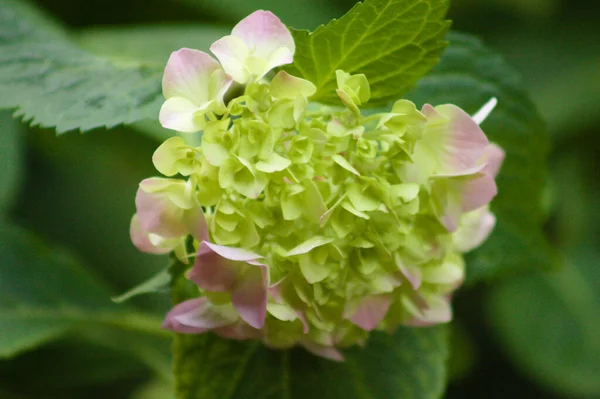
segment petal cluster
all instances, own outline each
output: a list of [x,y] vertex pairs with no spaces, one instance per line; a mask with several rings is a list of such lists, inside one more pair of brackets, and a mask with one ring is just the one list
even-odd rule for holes
[[[398,325],[423,326],[448,322],[453,317],[449,299],[464,279],[463,253],[480,246],[490,234],[496,221],[488,205],[497,192],[495,179],[505,155],[501,148],[489,141],[479,125],[496,104],[494,99],[472,118],[455,105],[424,105],[420,110],[409,100],[398,100],[387,112],[364,116],[360,108],[370,100],[370,87],[366,76],[337,71],[339,107],[323,107],[309,102],[316,89],[313,83],[282,71],[267,79],[270,69],[292,62],[295,49],[290,33],[274,14],[260,10],[240,22],[229,35],[210,46],[219,63],[207,54],[186,48],[174,53],[168,63],[163,84],[166,101],[159,117],[164,126],[185,133],[203,131],[202,146],[189,146],[181,136],[166,140],[152,157],[157,170],[166,177],[143,180],[136,198],[137,213],[131,223],[132,240],[140,250],[152,253],[174,252],[185,262],[191,259],[186,276],[197,288],[199,297],[176,305],[165,318],[164,327],[182,333],[212,332],[233,339],[259,339],[272,348],[285,348],[300,344],[315,354],[334,360],[343,359],[338,349],[363,342],[371,330],[393,331]],[[226,102],[222,99],[233,81],[243,86],[239,95]],[[191,239],[195,253],[187,253]]]

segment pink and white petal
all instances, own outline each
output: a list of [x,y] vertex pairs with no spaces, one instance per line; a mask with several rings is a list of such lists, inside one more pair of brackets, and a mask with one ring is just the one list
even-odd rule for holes
[[497,194],[497,187],[493,176],[484,173],[472,179],[463,180],[459,182],[460,187],[462,207],[462,212],[469,212],[487,205]]
[[203,126],[197,123],[196,118],[196,113],[199,109],[199,107],[189,100],[183,97],[171,97],[165,101],[161,108],[159,115],[159,121],[163,127],[169,129],[185,133],[194,133],[203,129]]
[[215,70],[221,69],[220,64],[208,54],[204,52],[187,48],[183,48],[172,53],[167,63],[164,73],[162,82],[163,94],[168,99],[175,97],[181,97],[200,107],[212,99],[209,96],[209,86],[211,76]]
[[350,319],[350,321],[359,327],[367,331],[371,331],[377,327],[384,318],[388,311],[391,303],[391,297],[388,295],[375,295],[363,298],[354,311]]
[[160,194],[154,193],[147,193],[141,186],[137,191],[135,200],[138,218],[142,229],[149,233],[153,233],[166,238],[174,238],[187,235],[189,231],[181,219],[183,214],[182,210],[176,206],[167,198]]
[[487,207],[482,208],[463,215],[458,229],[453,236],[453,240],[456,248],[462,252],[468,252],[482,244],[491,233],[496,223],[496,217],[491,213]]
[[[286,48],[293,57],[295,50],[295,44],[292,35],[285,25],[281,22],[279,18],[269,11],[258,10],[248,16],[239,22],[232,30],[232,35],[236,36],[243,40],[251,51],[255,54],[261,56],[264,60],[269,60],[273,54],[280,48]],[[291,59],[288,63],[293,62]]]
[[188,274],[188,278],[198,286],[199,288],[214,292],[228,292],[233,289],[241,271],[241,267],[233,264],[211,249],[208,242],[204,241],[200,243],[199,251],[193,267]]
[[223,98],[228,89],[230,88],[233,81],[232,77],[225,73],[225,71],[221,69],[214,71],[211,77],[209,92],[210,94],[210,98],[215,100],[222,105],[223,101]]
[[205,298],[196,298],[181,303],[172,308],[167,314],[162,324],[162,328],[181,333],[194,334],[206,332],[207,328],[192,327],[182,324],[176,320],[176,316],[190,312],[199,307],[204,306],[207,299]]
[[136,214],[131,218],[130,229],[130,236],[131,240],[136,248],[142,252],[153,254],[164,254],[170,252],[172,248],[164,248],[158,247],[153,245],[148,236],[148,234],[142,227],[139,221],[137,214]]
[[494,143],[490,143],[486,148],[483,155],[483,160],[486,164],[483,170],[484,172],[496,177],[500,169],[505,157],[505,152],[501,147]]
[[266,61],[267,69],[265,73],[276,67],[289,64],[293,62],[294,53],[290,49],[286,47],[281,47],[271,53],[269,57]]
[[[230,260],[237,261],[241,261],[246,262],[263,258],[263,256],[247,250],[239,248],[224,246],[212,243],[206,241],[202,244],[204,244],[212,251],[218,254],[222,257]],[[202,252],[202,248],[200,251]]]
[[233,78],[233,80],[241,84],[247,83],[251,77],[246,65],[246,59],[250,54],[250,50],[247,45],[241,38],[234,36],[226,36],[212,43],[210,49],[219,60],[225,72]]
[[267,310],[268,271],[265,265],[249,267],[237,283],[232,292],[232,302],[235,309],[243,320],[251,326],[258,329],[262,328],[264,324]]
[[206,300],[201,302],[199,301],[195,302],[195,307],[191,308],[191,304],[187,304],[176,311],[172,316],[172,320],[180,325],[193,328],[205,329],[210,330],[230,325],[234,323],[239,319],[237,315],[230,305],[213,305],[210,301]]
[[343,354],[334,347],[330,347],[316,344],[311,341],[306,340],[301,343],[308,351],[317,356],[330,360],[338,362],[342,362],[345,360]]
[[453,232],[457,230],[460,222],[461,217],[463,213],[461,198],[457,193],[450,192],[448,193],[446,202],[444,208],[444,214],[442,215],[441,222],[444,227],[450,232]]
[[[423,112],[428,118],[428,123],[425,134],[428,146],[435,155],[438,165],[436,172],[442,174],[457,174],[476,166],[488,144],[488,140],[483,132],[470,116],[457,106],[450,104],[435,107],[436,114],[427,107],[423,106]],[[439,114],[447,119],[447,123],[440,123]],[[434,124],[429,122],[430,116],[435,118]]]
[[422,310],[422,315],[414,317],[404,322],[405,325],[415,327],[424,327],[451,322],[453,313],[450,303],[450,297],[444,296],[435,296],[427,298],[427,308]]
[[201,206],[196,198],[194,196],[194,201],[196,202],[195,206],[190,209],[184,211],[183,221],[189,233],[196,239],[201,242],[208,239],[208,227],[204,213]]

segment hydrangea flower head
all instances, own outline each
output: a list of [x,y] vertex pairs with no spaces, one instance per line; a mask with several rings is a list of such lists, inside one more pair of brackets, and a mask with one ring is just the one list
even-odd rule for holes
[[[165,72],[166,82],[187,82],[179,88],[165,91],[167,103],[188,101],[191,112],[175,112],[160,121],[183,132],[203,130],[202,146],[193,147],[177,136],[160,145],[153,158],[156,169],[166,177],[148,179],[141,183],[131,230],[134,243],[143,251],[154,253],[171,251],[190,264],[186,277],[197,286],[197,297],[176,305],[167,315],[163,327],[182,333],[212,332],[230,339],[258,339],[274,349],[301,345],[313,353],[334,360],[344,359],[337,349],[365,342],[371,330],[393,331],[398,325],[425,326],[451,321],[450,298],[465,278],[463,254],[479,246],[490,234],[496,221],[488,206],[497,191],[495,179],[505,154],[500,147],[490,143],[479,125],[496,104],[494,99],[472,118],[455,105],[425,105],[419,110],[411,101],[400,99],[387,112],[366,116],[360,110],[371,98],[367,76],[337,71],[338,107],[324,107],[309,102],[316,91],[314,83],[279,70],[270,80],[266,74],[274,67],[292,62],[295,46],[287,28],[270,12],[258,11],[240,22],[229,35],[211,46],[221,65],[205,54],[183,52],[170,61]],[[242,94],[224,105],[222,98],[232,80],[244,85]],[[185,240],[193,242],[194,253],[186,254]]]

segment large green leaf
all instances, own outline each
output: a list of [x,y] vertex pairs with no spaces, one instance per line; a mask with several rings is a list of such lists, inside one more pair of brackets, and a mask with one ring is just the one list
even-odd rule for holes
[[18,186],[20,182],[23,163],[24,142],[23,133],[20,123],[12,118],[9,112],[4,111],[0,113],[0,218],[2,218],[2,214],[11,207],[18,190]]
[[0,357],[9,357],[40,345],[73,329],[81,329],[88,326],[106,326],[117,329],[141,331],[153,335],[163,335],[159,329],[160,320],[129,312],[110,301],[110,292],[66,253],[49,247],[28,233],[18,228],[0,225],[0,258],[2,262],[0,269]]
[[449,26],[449,21],[444,20],[449,2],[445,0],[368,0],[358,4],[343,17],[318,28],[314,32],[302,31],[293,31],[296,48],[296,53],[293,65],[287,69],[293,74],[303,77],[313,82],[317,87],[317,92],[313,97],[314,101],[339,104],[339,99],[336,93],[336,70],[341,69],[351,73],[365,73],[371,85],[371,100],[368,104],[373,106],[388,103],[404,94],[437,63],[446,43],[443,38]]
[[541,229],[544,218],[541,199],[546,177],[546,157],[548,150],[548,139],[544,125],[533,104],[528,98],[516,72],[506,64],[501,56],[488,49],[478,40],[463,34],[452,33],[447,37],[451,44],[444,54],[440,63],[430,74],[420,81],[409,97],[419,104],[428,103],[436,104],[453,103],[472,113],[492,97],[498,97],[499,104],[482,126],[491,141],[497,142],[506,152],[506,158],[497,180],[499,193],[492,203],[492,209],[499,221],[489,240],[468,258],[468,280],[472,281],[518,270],[548,268],[554,261],[551,251]]
[[83,131],[103,126],[111,127],[123,123],[129,123],[146,118],[156,118],[162,99],[160,85],[162,69],[139,62],[116,61],[95,56],[80,49],[69,40],[61,29],[50,23],[24,0],[0,0],[0,108],[17,108],[17,113],[34,124],[46,127],[55,127],[58,132],[79,129]]
[[374,333],[365,348],[353,348],[345,352],[346,360],[341,364],[315,357],[300,349],[289,351],[275,351],[267,349],[258,343],[243,343],[222,339],[213,335],[189,336],[180,335],[176,337],[175,346],[176,356],[175,365],[178,399],[253,399],[258,398],[271,399],[280,398],[377,399],[381,398],[432,399],[441,397],[445,386],[445,365],[447,354],[447,335],[444,326],[424,329],[401,328],[393,335]]

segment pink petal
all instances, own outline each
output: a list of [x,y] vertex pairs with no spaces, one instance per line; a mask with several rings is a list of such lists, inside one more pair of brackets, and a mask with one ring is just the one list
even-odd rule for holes
[[187,48],[183,48],[172,53],[167,63],[164,73],[162,83],[163,93],[166,99],[174,97],[182,97],[190,101],[199,108],[211,100],[210,95],[210,88],[211,76],[214,71],[221,69],[220,64],[208,54],[204,52]]
[[250,79],[251,75],[247,68],[245,63],[246,59],[250,53],[250,50],[247,45],[241,38],[234,36],[226,36],[212,43],[210,49],[219,60],[226,73],[232,77],[234,81],[245,85]]
[[237,315],[225,308],[213,305],[204,297],[182,302],[171,309],[166,316],[162,326],[163,328],[182,333],[186,333],[193,334],[202,333],[215,328],[227,326],[233,324],[236,320]]
[[338,362],[342,362],[345,360],[343,354],[335,348],[316,344],[310,341],[305,341],[301,343],[307,350],[315,355],[330,360]]
[[480,174],[479,176],[473,179],[464,180],[459,183],[461,187],[460,189],[462,200],[462,212],[468,212],[479,208],[489,203],[497,194],[497,187],[493,176],[486,174]]
[[271,67],[287,64],[293,62],[293,55],[295,51],[295,44],[292,35],[279,18],[269,11],[258,10],[248,16],[239,22],[232,30],[232,35],[239,37],[246,43],[250,51],[263,58],[268,60],[278,49],[283,48],[287,49],[286,54],[281,56],[278,64]]
[[142,229],[149,233],[153,233],[163,237],[172,238],[183,236],[188,234],[188,230],[183,222],[182,224],[183,210],[175,205],[165,196],[158,193],[147,193],[140,187],[137,192],[135,200],[139,221]]
[[375,295],[363,298],[354,312],[350,319],[354,324],[367,331],[371,331],[376,328],[383,319],[389,309],[391,303],[391,299],[389,295]]
[[258,329],[263,327],[266,315],[267,307],[267,298],[268,276],[267,267],[264,265],[258,265],[248,269],[240,279],[232,291],[232,302],[234,307],[242,319],[251,326]]
[[504,160],[505,156],[505,152],[501,147],[494,143],[490,143],[486,148],[483,155],[483,161],[487,164],[483,170],[484,172],[496,177]]
[[[428,123],[425,133],[426,137],[429,137],[428,144],[436,155],[435,157],[438,162],[438,168],[437,173],[444,174],[459,174],[476,166],[488,144],[488,140],[483,132],[471,117],[460,108],[451,104],[441,105],[434,108],[427,103],[422,110],[428,119]],[[443,121],[443,117],[448,121]]]
[[225,292],[232,290],[237,280],[240,269],[229,262],[218,253],[214,251],[208,242],[204,241],[200,243],[199,251],[193,267],[187,277],[196,284],[199,288],[216,292]]
[[163,254],[171,252],[171,248],[163,248],[157,247],[152,244],[149,239],[148,234],[142,227],[139,220],[139,219],[136,213],[131,219],[130,228],[130,236],[131,240],[136,248],[142,252],[153,254]]

